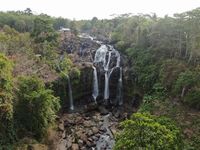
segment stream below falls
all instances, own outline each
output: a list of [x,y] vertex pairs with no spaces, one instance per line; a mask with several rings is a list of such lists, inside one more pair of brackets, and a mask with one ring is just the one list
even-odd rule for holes
[[95,111],[86,112],[82,113],[64,113],[60,119],[59,117],[58,126],[57,138],[54,139],[60,139],[53,143],[54,144],[52,149],[59,150],[111,150],[113,147],[115,142],[114,140],[114,136],[113,136],[116,132],[119,125],[120,120],[124,119],[127,117],[127,113],[123,113],[123,114],[119,120],[119,118],[114,116],[111,112],[106,112],[109,113],[105,115],[100,113],[100,112],[95,110]]

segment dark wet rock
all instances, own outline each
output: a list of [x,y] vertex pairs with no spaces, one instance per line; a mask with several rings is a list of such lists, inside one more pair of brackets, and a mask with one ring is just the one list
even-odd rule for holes
[[98,139],[98,137],[96,136],[92,136],[92,139],[95,141],[99,140]]
[[102,126],[100,129],[101,132],[106,132],[108,130],[106,128]]
[[99,138],[101,134],[100,135],[99,133],[95,135],[98,139]]
[[109,113],[109,111],[103,106],[99,106],[98,109],[101,115],[105,115]]
[[89,112],[87,111],[93,111],[98,109],[98,105],[95,103],[90,103],[90,105],[89,103],[85,109],[85,111]]
[[[62,118],[59,119],[63,121],[58,121],[58,125],[60,136],[59,138],[63,141],[59,144],[61,148],[66,147],[62,150],[67,150],[67,149],[71,150],[74,148],[76,150],[77,148],[81,150],[85,150],[98,149],[100,146],[100,149],[111,150],[113,146],[113,134],[115,134],[117,127],[119,118],[117,120],[111,112],[110,114],[103,116],[99,113],[101,112],[93,111],[91,112],[84,112],[83,114],[79,113],[68,114],[64,114]],[[107,111],[109,111],[103,106],[101,107]],[[64,131],[60,131],[63,130],[63,126],[65,126]],[[111,145],[111,148],[109,148],[109,145]],[[72,147],[73,144],[73,148]]]
[[64,126],[65,128],[70,126],[75,125],[75,124],[74,120],[68,119],[67,118],[64,122]]
[[90,117],[84,117],[84,120],[90,120]]
[[121,113],[120,114],[120,110],[116,110],[118,111],[114,112],[114,116],[117,118],[119,118]]
[[92,138],[88,138],[88,141],[93,142],[93,139]]
[[86,143],[88,147],[92,147],[92,142],[88,141]]

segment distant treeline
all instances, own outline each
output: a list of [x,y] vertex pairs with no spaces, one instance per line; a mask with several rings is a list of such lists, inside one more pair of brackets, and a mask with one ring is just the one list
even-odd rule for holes
[[32,9],[28,8],[24,11],[16,11],[0,12],[0,27],[2,27],[5,25],[7,25],[11,27],[20,32],[31,32],[33,29],[34,24],[34,20],[35,18],[39,18],[44,20],[48,20],[52,24],[54,29],[57,30],[61,28],[59,27],[69,27],[70,25],[70,21],[69,19],[65,19],[60,17],[59,18],[51,17],[45,14],[34,15],[31,10]]

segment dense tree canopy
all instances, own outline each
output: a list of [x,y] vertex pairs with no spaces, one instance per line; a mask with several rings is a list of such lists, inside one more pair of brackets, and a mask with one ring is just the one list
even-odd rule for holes
[[15,110],[16,120],[17,123],[19,136],[24,137],[28,134],[30,134],[40,140],[43,135],[44,135],[49,124],[53,122],[56,116],[56,114],[60,107],[58,98],[54,97],[51,90],[45,89],[45,85],[42,81],[35,77],[21,77],[18,82],[19,82],[17,94],[17,99],[18,99]]
[[0,123],[0,145],[8,145],[14,141],[15,137],[14,138],[13,121],[13,114],[12,89],[13,88],[12,83],[12,64],[10,60],[2,54],[0,52]]
[[130,120],[127,120],[121,123],[122,128],[123,128],[122,132],[118,135],[117,134],[116,143],[114,149],[119,150],[135,150],[139,149],[143,150],[144,149],[161,150],[165,149],[166,150],[181,150],[183,147],[181,140],[180,133],[179,129],[167,118],[163,117],[159,118],[148,114],[144,114],[136,113],[137,114],[133,114]]

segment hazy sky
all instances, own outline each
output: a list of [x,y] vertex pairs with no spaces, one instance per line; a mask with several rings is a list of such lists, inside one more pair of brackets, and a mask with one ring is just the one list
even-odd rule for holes
[[31,8],[34,12],[41,13],[45,13],[49,15],[58,17],[60,16],[71,19],[90,19],[95,16],[99,18],[108,18],[112,14],[116,14],[131,13],[135,14],[140,13],[148,13],[155,12],[159,16],[163,16],[166,14],[171,15],[174,13],[182,12],[196,8],[200,6],[200,0],[0,0],[0,11],[15,10],[24,10],[27,8]]

